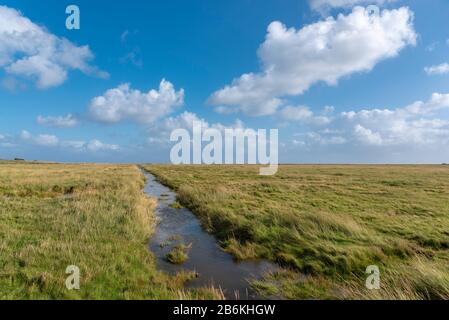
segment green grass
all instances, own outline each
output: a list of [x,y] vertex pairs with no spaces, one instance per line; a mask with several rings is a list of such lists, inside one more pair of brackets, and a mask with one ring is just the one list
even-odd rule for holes
[[[259,176],[257,166],[146,166],[160,181],[177,190],[180,204],[192,209],[199,217],[207,230],[216,235],[224,248],[238,259],[264,258],[278,263],[284,268],[254,283],[254,287],[267,296],[301,299],[319,298],[336,299],[449,299],[449,166],[281,166],[276,177]],[[196,275],[184,272],[172,277],[157,270],[155,259],[147,247],[154,225],[153,202],[142,193],[144,177],[135,165],[67,165],[43,163],[0,162],[0,299],[191,299],[220,298],[220,292],[211,288],[184,290],[184,284]],[[376,264],[381,269],[381,291],[369,291],[364,287],[366,266]],[[75,264],[81,269],[81,290],[68,291],[65,287],[65,268]],[[176,259],[183,256],[175,252]],[[178,250],[186,255],[188,250]]]
[[[219,294],[211,289],[185,290],[184,283],[193,277],[194,273],[181,273],[175,276],[170,276],[157,270],[154,256],[147,248],[148,240],[152,233],[154,224],[153,212],[155,201],[148,198],[143,194],[144,177],[136,166],[126,165],[70,165],[0,162],[0,299],[176,299],[180,298],[193,299],[218,298]],[[70,291],[65,288],[66,268],[69,264],[80,267],[81,277],[81,289]]]
[[183,244],[178,244],[167,254],[166,258],[168,262],[179,265],[185,263],[188,259],[188,254],[189,246],[187,246]]
[[[256,283],[257,289],[268,295],[282,295],[288,298],[421,299],[449,299],[449,168],[444,166],[281,166],[277,176],[259,176],[257,166],[163,166],[147,165],[146,169],[155,174],[160,181],[176,190],[181,204],[191,209],[198,215],[206,229],[217,236],[225,249],[239,259],[265,258],[278,263],[286,269]],[[379,265],[381,272],[381,290],[370,291],[365,288],[365,270],[368,265]]]

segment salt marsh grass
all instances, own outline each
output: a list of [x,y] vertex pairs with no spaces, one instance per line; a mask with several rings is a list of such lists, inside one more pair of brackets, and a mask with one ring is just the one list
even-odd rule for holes
[[[155,200],[147,198],[143,192],[144,177],[138,168],[132,165],[110,165],[78,164],[74,165],[0,162],[0,299],[175,299],[179,298],[198,299],[221,297],[215,291],[208,289],[184,290],[184,283],[195,275],[187,272],[171,276],[157,271],[154,257],[148,249],[147,244],[153,230]],[[68,291],[65,285],[65,268],[71,264],[80,268],[80,290]]]
[[[288,298],[381,299],[449,299],[449,168],[445,166],[345,166],[291,165],[281,166],[276,176],[258,176],[258,166],[160,166],[150,165],[145,168],[156,175],[161,182],[175,189],[178,193],[181,204],[193,210],[200,218],[205,228],[218,237],[223,247],[238,259],[250,259],[265,258],[278,263],[286,269],[255,283],[256,287],[266,295],[282,295]],[[365,286],[366,266],[378,265],[381,272],[381,290],[368,290]]]

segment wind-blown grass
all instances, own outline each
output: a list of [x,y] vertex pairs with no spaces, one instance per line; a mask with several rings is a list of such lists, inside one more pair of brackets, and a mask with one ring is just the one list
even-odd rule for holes
[[[257,166],[160,166],[150,165],[145,168],[157,176],[159,180],[177,191],[181,204],[192,209],[199,217],[206,229],[217,236],[225,249],[239,259],[265,258],[280,263],[286,270],[256,283],[256,288],[269,295],[281,294],[290,298],[449,299],[449,168],[444,166],[281,166],[277,176],[259,176]],[[365,288],[366,268],[370,265],[378,265],[381,271],[381,290],[370,291]]]
[[[0,170],[0,299],[137,299],[218,298],[217,292],[208,289],[184,290],[184,283],[194,275],[185,272],[172,277],[157,270],[154,258],[146,245],[154,227],[154,202],[143,194],[144,177],[136,166],[126,165],[73,165],[16,163],[1,162]],[[80,290],[68,291],[65,286],[66,268],[69,264],[80,267],[81,277]]]

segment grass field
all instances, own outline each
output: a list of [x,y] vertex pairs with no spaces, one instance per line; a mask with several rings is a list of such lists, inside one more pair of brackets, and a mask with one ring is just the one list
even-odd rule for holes
[[[192,275],[187,273],[169,276],[156,270],[155,260],[147,246],[154,225],[153,216],[154,202],[143,194],[144,176],[135,165],[72,165],[0,162],[0,299],[174,299],[179,298],[194,299],[215,298],[220,297],[211,290],[205,289],[185,291],[183,285]],[[81,277],[80,290],[68,291],[65,286],[66,268],[69,264],[80,267]]]
[[[191,208],[200,218],[206,229],[217,236],[224,248],[238,259],[264,258],[278,263],[284,268],[253,284],[262,294],[292,299],[313,298],[348,299],[449,299],[449,166],[281,166],[277,176],[259,176],[257,166],[161,166],[149,165],[144,167],[178,192],[180,204]],[[143,194],[144,177],[136,165],[76,165],[0,162],[0,299],[193,299],[220,298],[220,294],[211,289],[185,290],[184,285],[194,274],[184,273],[173,276],[157,271],[154,258],[147,246],[154,227],[154,202]],[[370,265],[378,265],[381,272],[381,290],[370,291],[365,288],[365,268]],[[79,266],[81,273],[81,289],[70,291],[65,288],[66,268],[69,264]]]
[[[146,169],[156,175],[161,182],[175,189],[178,193],[181,204],[190,208],[199,216],[204,226],[221,240],[223,247],[238,259],[264,258],[280,263],[286,269],[254,284],[260,291],[268,295],[280,295],[287,298],[388,299],[449,299],[449,166],[281,166],[277,176],[258,176],[258,168],[249,166],[163,166],[147,165]],[[379,266],[381,273],[381,290],[369,290],[365,288],[366,269],[370,264]]]

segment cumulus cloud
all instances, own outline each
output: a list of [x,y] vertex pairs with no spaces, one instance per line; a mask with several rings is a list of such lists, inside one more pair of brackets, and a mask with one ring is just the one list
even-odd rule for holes
[[116,88],[107,90],[103,95],[92,99],[89,108],[89,112],[93,120],[106,123],[117,123],[123,121],[130,121],[147,124],[151,123],[171,113],[178,107],[183,105],[184,101],[184,89],[176,91],[171,83],[163,79],[160,83],[158,90],[152,89],[147,92],[143,92],[131,88],[130,84],[124,84],[120,85]]
[[427,67],[424,68],[425,72],[429,75],[440,75],[449,73],[449,63],[441,63],[443,64]]
[[318,124],[327,124],[330,120],[326,115],[333,110],[332,107],[326,107],[324,111],[323,111],[321,115],[316,115],[311,111],[309,107],[305,106],[285,106],[280,112],[280,116],[282,120],[289,121],[299,121]]
[[68,40],[57,36],[51,33],[43,27],[34,23],[20,12],[12,8],[4,6],[0,6],[0,67],[7,73],[14,76],[29,78],[35,81],[38,87],[43,89],[60,85],[67,79],[69,70],[78,70],[86,74],[104,78],[108,77],[108,74],[89,64],[89,61],[94,58],[93,54],[88,46],[77,46]]
[[212,94],[208,101],[212,105],[220,107],[219,111],[223,112],[227,109],[237,110],[253,116],[268,115],[275,113],[284,102],[283,97],[301,95],[313,85],[319,82],[324,82],[330,85],[336,85],[340,78],[359,72],[366,72],[372,70],[380,61],[397,56],[402,49],[409,45],[415,45],[417,36],[413,26],[413,14],[408,8],[404,7],[394,10],[384,10],[378,14],[371,14],[366,8],[356,7],[349,15],[340,14],[337,18],[330,17],[326,19],[304,27],[299,30],[288,28],[280,22],[272,22],[269,26],[265,41],[258,50],[258,55],[262,63],[263,69],[260,73],[247,73],[236,79],[230,84]]
[[310,5],[312,9],[320,12],[324,12],[326,10],[334,8],[348,8],[352,7],[356,5],[382,5],[389,2],[394,2],[397,0],[309,0]]
[[43,126],[49,127],[64,128],[68,128],[75,127],[78,123],[78,119],[74,116],[71,114],[69,114],[65,116],[49,116],[45,117],[41,115],[37,117],[37,123]]
[[[444,113],[449,109],[449,94],[434,93],[428,101],[418,101],[402,108],[390,109],[365,109],[357,111],[350,111],[333,114],[328,116],[329,122],[325,124],[316,124],[310,131],[299,134],[295,137],[296,145],[300,145],[299,140],[303,145],[324,144],[331,144],[337,142],[346,143],[352,146],[358,145],[384,147],[389,146],[406,146],[410,147],[421,146],[449,146],[449,121],[444,117]],[[300,119],[302,123],[306,119]]]
[[147,142],[151,144],[156,144],[167,145],[170,140],[170,135],[173,130],[178,129],[183,129],[192,130],[194,122],[201,122],[203,127],[209,126],[207,121],[198,117],[195,113],[184,111],[184,112],[176,116],[166,118],[156,123],[152,126],[148,128],[149,137]]
[[225,130],[227,128],[240,129],[244,129],[244,124],[240,119],[236,119],[234,124],[227,126],[220,123],[210,123],[204,119],[192,112],[184,111],[184,112],[176,116],[166,118],[152,126],[148,130],[149,136],[148,141],[150,144],[155,143],[163,145],[167,145],[170,141],[170,135],[173,130],[178,129],[185,129],[191,131],[193,127],[193,122],[199,122],[204,130],[209,128],[213,128],[221,130]]
[[371,130],[364,127],[359,124],[358,123],[355,127],[354,131],[356,138],[357,138],[363,143],[365,143],[371,145],[382,145],[383,141],[382,138],[378,132],[374,132]]

